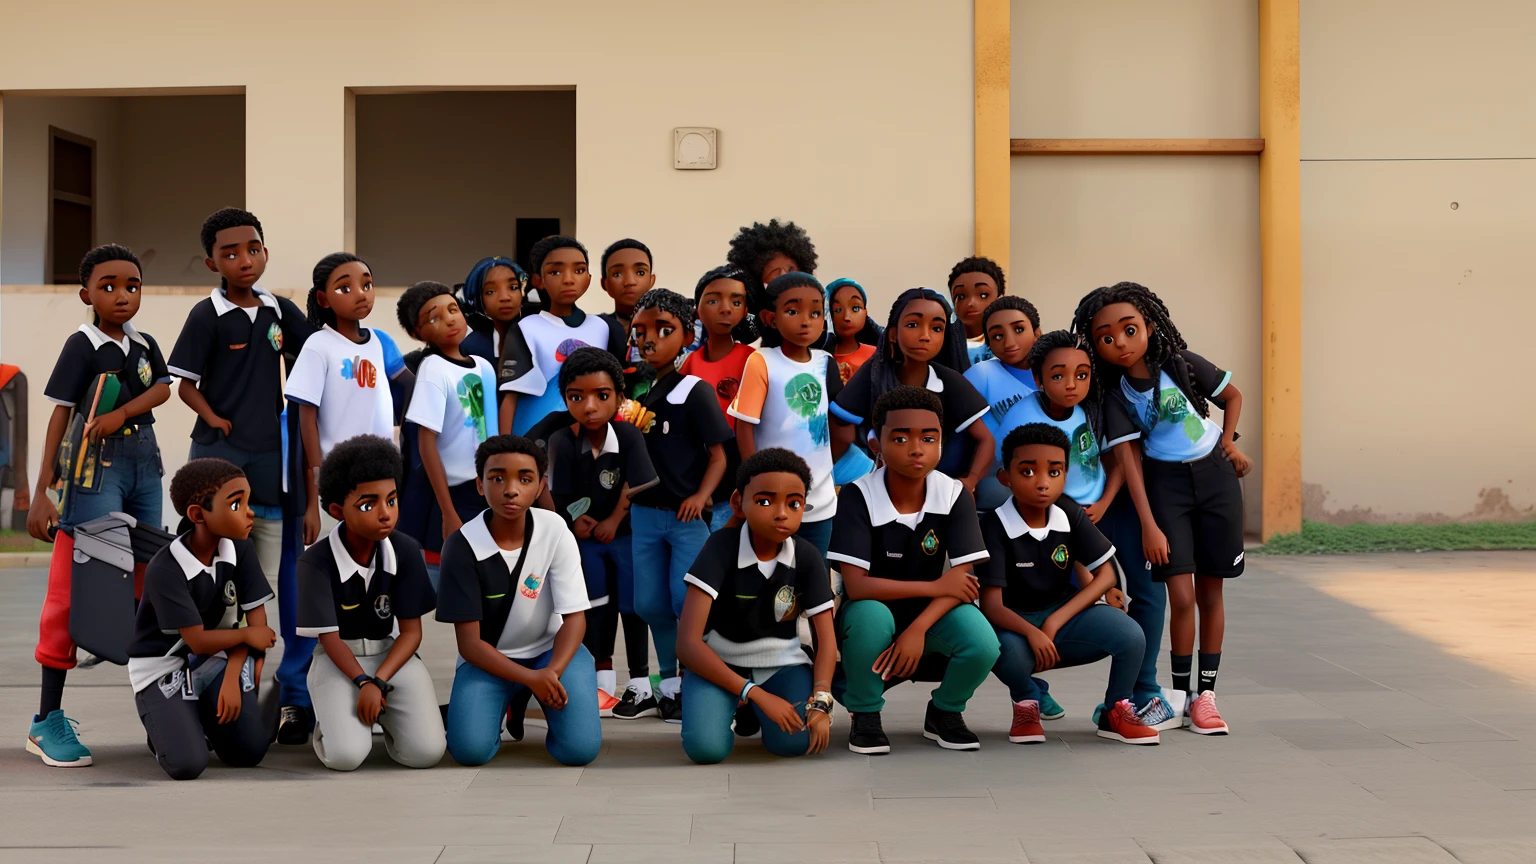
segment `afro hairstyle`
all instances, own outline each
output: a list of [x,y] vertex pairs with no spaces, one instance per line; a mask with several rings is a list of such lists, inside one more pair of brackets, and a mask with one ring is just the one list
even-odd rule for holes
[[558,375],[558,385],[562,395],[575,379],[581,376],[596,373],[606,373],[612,381],[616,394],[622,394],[625,386],[625,378],[623,369],[617,358],[608,351],[590,346],[584,346],[573,351],[561,366]]
[[877,434],[882,429],[890,412],[905,410],[928,410],[934,412],[943,426],[943,403],[936,394],[923,388],[907,385],[896,385],[875,400],[871,425]]
[[508,434],[488,437],[476,450],[475,459],[477,477],[483,477],[490,458],[496,455],[507,454],[516,454],[527,455],[535,461],[536,470],[541,478],[545,475],[547,468],[547,454],[538,444],[526,437]]
[[421,281],[411,286],[403,292],[397,303],[397,318],[403,329],[411,336],[418,339],[417,328],[421,311],[431,300],[439,296],[454,296],[454,289],[443,283],[432,281]]
[[379,436],[364,434],[338,443],[324,459],[320,471],[318,489],[321,507],[327,511],[332,504],[344,505],[347,497],[361,484],[383,480],[394,480],[398,491],[403,479],[403,462],[401,454],[392,442]]
[[1063,452],[1064,461],[1071,452],[1071,444],[1065,432],[1052,425],[1041,423],[1030,423],[1015,428],[1006,435],[1001,450],[1002,464],[1006,469],[1012,464],[1014,452],[1020,447],[1037,444],[1059,447]]
[[811,476],[809,467],[803,458],[788,449],[776,447],[770,447],[757,451],[743,461],[736,471],[735,486],[737,492],[744,493],[751,480],[759,475],[771,473],[788,473],[797,476],[802,482],[807,492],[811,486]]
[[815,247],[805,230],[790,221],[782,223],[772,218],[766,225],[759,222],[740,228],[730,242],[727,261],[745,271],[747,278],[746,285],[750,296],[764,288],[761,278],[763,267],[775,253],[782,253],[795,262],[797,270],[807,273],[815,272],[818,260]]
[[212,497],[219,489],[232,480],[246,476],[242,469],[225,460],[217,458],[198,458],[187,461],[175,474],[170,485],[170,495],[174,509],[178,515],[185,517],[190,506],[197,505],[207,509],[212,507]]
[[200,239],[206,255],[211,257],[218,233],[229,228],[247,226],[255,228],[258,238],[264,242],[264,233],[260,222],[251,212],[235,207],[226,207],[215,212],[206,218],[201,228]]

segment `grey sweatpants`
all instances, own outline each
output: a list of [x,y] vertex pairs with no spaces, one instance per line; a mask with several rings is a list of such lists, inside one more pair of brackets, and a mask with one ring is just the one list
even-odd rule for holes
[[[394,687],[377,722],[383,728],[386,751],[395,762],[414,768],[428,768],[438,764],[446,749],[445,731],[432,679],[419,657],[413,656],[389,680]],[[357,716],[358,688],[331,660],[322,647],[316,647],[307,680],[316,722],[312,745],[324,766],[347,772],[358,767],[370,754],[373,743],[371,726],[365,725]],[[365,672],[372,675],[384,661],[393,639],[368,642],[373,651],[365,655],[354,648],[354,655]]]

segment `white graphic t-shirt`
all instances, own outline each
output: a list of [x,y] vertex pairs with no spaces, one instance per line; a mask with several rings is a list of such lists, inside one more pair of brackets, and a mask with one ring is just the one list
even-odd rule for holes
[[393,441],[393,404],[388,382],[383,341],[378,334],[365,328],[366,342],[357,344],[327,325],[306,340],[286,381],[285,396],[292,400],[316,407],[322,457],[338,443],[361,434],[372,434]]
[[780,347],[758,348],[747,360],[735,400],[728,411],[731,417],[755,425],[754,441],[757,448],[782,447],[802,457],[811,469],[812,487],[808,491],[803,522],[818,522],[835,516],[837,499],[832,479],[833,463],[828,407],[842,387],[841,377],[836,364],[826,350],[810,349],[810,360],[802,363],[787,358]]
[[482,357],[470,356],[461,364],[434,352],[425,357],[418,369],[412,397],[405,419],[438,434],[437,447],[448,484],[452,486],[472,481],[475,477],[475,453],[478,445],[497,432],[497,403],[494,367]]
[[531,355],[533,367],[520,376],[502,385],[501,389],[519,394],[511,433],[521,435],[551,413],[567,410],[556,382],[560,367],[568,356],[580,347],[595,347],[607,351],[612,331],[609,322],[596,315],[586,315],[581,324],[573,327],[546,310],[537,315],[521,319],[518,324]]

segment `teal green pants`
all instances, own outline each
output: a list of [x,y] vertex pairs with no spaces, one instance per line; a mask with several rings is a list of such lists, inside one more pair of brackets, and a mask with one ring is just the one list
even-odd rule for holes
[[[972,694],[986,679],[999,656],[1000,646],[994,630],[978,608],[972,605],[961,605],[947,613],[927,631],[924,654],[938,654],[950,658],[944,677],[932,694],[933,704],[942,711],[962,712]],[[883,710],[886,682],[872,670],[875,660],[895,641],[897,634],[894,616],[884,603],[874,600],[850,601],[842,611],[840,633],[842,658],[846,679],[846,688],[841,701],[853,713],[868,713]]]

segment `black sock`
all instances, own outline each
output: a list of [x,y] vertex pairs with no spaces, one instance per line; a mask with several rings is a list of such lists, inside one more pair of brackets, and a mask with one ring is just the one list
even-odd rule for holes
[[1198,693],[1209,691],[1214,691],[1221,657],[1221,652],[1212,653],[1200,652],[1198,658],[1199,663],[1198,680]]
[[649,677],[648,663],[649,659],[649,636],[647,624],[637,613],[620,613],[623,630],[627,662],[630,679]]
[[43,718],[53,711],[61,708],[62,696],[66,678],[67,670],[43,666],[42,670],[40,700],[38,716]]
[[1174,689],[1181,692],[1190,692],[1191,674],[1193,655],[1170,653],[1170,665]]

